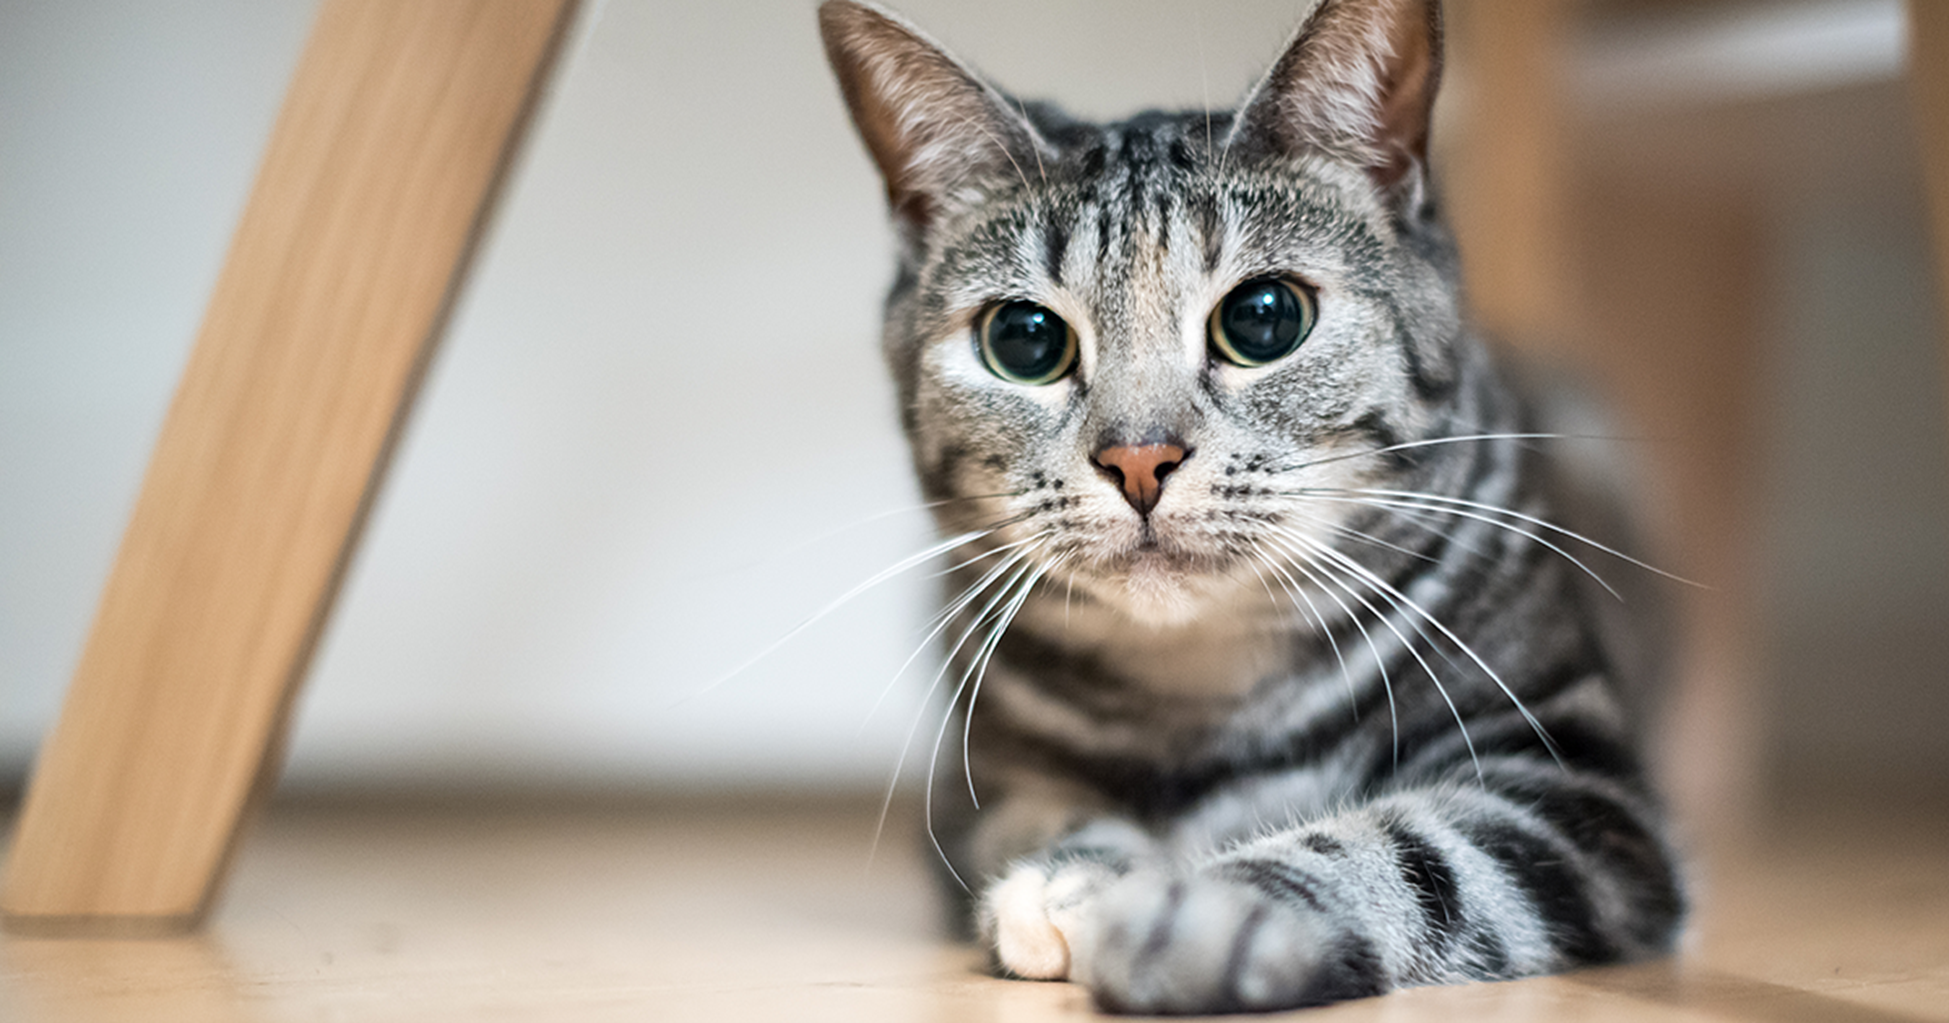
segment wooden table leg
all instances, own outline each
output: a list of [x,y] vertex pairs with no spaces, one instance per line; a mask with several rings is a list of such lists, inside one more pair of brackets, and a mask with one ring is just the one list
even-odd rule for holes
[[[1909,0],[1908,11],[1910,34],[1908,61],[1911,94],[1918,136],[1921,143],[1927,196],[1932,215],[1932,225],[1938,269],[1938,307],[1945,322],[1949,324],[1949,4],[1936,0]],[[1949,331],[1944,333],[1944,370],[1949,373]],[[1949,394],[1949,376],[1945,376],[1945,394]]]
[[1568,82],[1575,11],[1569,0],[1498,0],[1487,4],[1451,5],[1450,28],[1458,63],[1466,62],[1459,140],[1437,140],[1446,150],[1451,222],[1459,237],[1473,323],[1497,342],[1546,360],[1561,359],[1574,341],[1573,283],[1565,269],[1570,246],[1565,230],[1571,217]]
[[[1498,340],[1549,367],[1568,368],[1601,386],[1621,433],[1653,441],[1605,452],[1647,470],[1637,512],[1652,559],[1715,587],[1704,592],[1662,587],[1683,625],[1684,640],[1664,721],[1650,730],[1669,794],[1685,819],[1738,839],[1760,787],[1764,690],[1756,673],[1752,573],[1756,384],[1762,358],[1761,211],[1754,196],[1735,184],[1682,183],[1607,164],[1591,147],[1592,133],[1613,130],[1598,119],[1627,116],[1578,104],[1571,74],[1582,7],[1567,0],[1499,0],[1452,6],[1463,102],[1451,193],[1475,320]],[[1635,119],[1690,117],[1699,112],[1676,106],[1629,115]],[[1655,296],[1660,313],[1656,330],[1643,329],[1646,297]],[[1949,10],[1949,1],[1921,0],[1921,6]]]
[[0,900],[8,929],[44,933],[155,933],[194,927],[208,909],[253,796],[275,776],[285,722],[391,449],[517,143],[566,33],[575,0],[325,0],[295,76],[154,455],[59,721],[41,751],[26,794]]

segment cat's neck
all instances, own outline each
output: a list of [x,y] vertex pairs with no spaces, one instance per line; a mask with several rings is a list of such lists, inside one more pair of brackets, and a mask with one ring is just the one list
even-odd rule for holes
[[1037,639],[1090,659],[1107,671],[1158,696],[1172,699],[1229,701],[1243,698],[1266,677],[1289,672],[1296,624],[1267,614],[1265,594],[1240,592],[1238,608],[1218,608],[1177,624],[1142,623],[1102,603],[1074,599],[1056,585],[1029,598],[1012,629],[1032,633]]

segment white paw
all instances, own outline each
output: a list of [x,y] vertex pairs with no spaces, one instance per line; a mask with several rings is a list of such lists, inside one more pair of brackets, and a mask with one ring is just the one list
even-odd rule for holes
[[994,919],[993,941],[1001,965],[1014,974],[1029,979],[1067,979],[1070,961],[1068,940],[1050,918],[1045,891],[1049,880],[1040,867],[1020,867],[988,892],[987,900]]
[[1019,865],[985,893],[983,900],[984,926],[1001,965],[1013,974],[1028,979],[1060,980],[1069,978],[1072,965],[1071,948],[1075,944],[1094,896],[1114,880],[1118,872],[1102,863],[1084,860],[1060,864],[1034,863]]

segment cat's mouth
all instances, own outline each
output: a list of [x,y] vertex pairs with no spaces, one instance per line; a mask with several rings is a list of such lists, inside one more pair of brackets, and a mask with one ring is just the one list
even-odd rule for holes
[[1187,552],[1178,549],[1168,548],[1151,538],[1133,547],[1117,559],[1116,566],[1120,575],[1141,572],[1157,572],[1170,573],[1182,576],[1194,574],[1201,569],[1203,559],[1195,558]]
[[1185,579],[1226,571],[1230,562],[1218,551],[1211,548],[1208,536],[1185,516],[1152,514],[1098,526],[1092,536],[1083,538],[1089,551],[1087,562],[1092,572],[1111,581],[1136,576]]

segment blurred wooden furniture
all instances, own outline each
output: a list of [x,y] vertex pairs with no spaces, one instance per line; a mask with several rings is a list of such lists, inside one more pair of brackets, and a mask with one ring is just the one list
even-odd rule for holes
[[[1922,147],[1936,249],[1939,307],[1945,323],[1949,323],[1949,5],[1933,0],[1908,0],[1907,8],[1910,30],[1909,69],[1915,120]],[[1943,337],[1945,384],[1949,386],[1949,332]]]
[[[1617,171],[1594,153],[1574,62],[1587,7],[1564,0],[1499,0],[1451,7],[1462,106],[1449,188],[1474,317],[1492,338],[1551,371],[1567,371],[1599,388],[1618,418],[1609,430],[1653,443],[1608,449],[1647,471],[1654,557],[1711,589],[1673,592],[1686,626],[1669,728],[1661,729],[1668,787],[1688,817],[1734,817],[1753,801],[1760,753],[1754,729],[1748,535],[1755,486],[1753,412],[1763,282],[1752,258],[1760,238],[1757,209],[1716,182],[1704,189]],[[1658,296],[1657,329],[1645,329],[1645,297]]]
[[[1686,818],[1733,833],[1762,800],[1781,692],[1762,673],[1759,571],[1769,375],[1779,371],[1779,222],[1791,203],[1793,175],[1856,159],[1862,181],[1891,161],[1887,152],[1849,154],[1859,137],[1821,139],[1821,127],[1844,121],[1871,90],[1894,87],[1893,26],[1882,4],[1666,4],[1640,0],[1498,0],[1450,4],[1458,121],[1447,180],[1476,318],[1499,340],[1546,363],[1565,364],[1603,387],[1621,415],[1617,431],[1652,442],[1630,448],[1644,463],[1659,561],[1713,588],[1678,592],[1687,639],[1667,726],[1655,731],[1665,754],[1667,786]],[[1949,3],[1910,0],[1907,81],[1924,147],[1942,292],[1949,295]],[[1747,38],[1814,23],[1848,25],[1848,39],[1805,39],[1807,56],[1831,56],[1873,78],[1769,76],[1753,66],[1755,50],[1712,56],[1745,26]],[[1620,51],[1636,56],[1628,76],[1592,74]],[[1872,71],[1861,71],[1862,25],[1882,46]],[[1724,66],[1744,58],[1744,85]]]
[[574,0],[325,0],[294,78],[162,434],[59,721],[42,749],[27,792],[0,900],[10,930],[139,933],[194,927],[209,906],[253,797],[275,778],[286,719],[384,468],[513,153],[568,28]]

